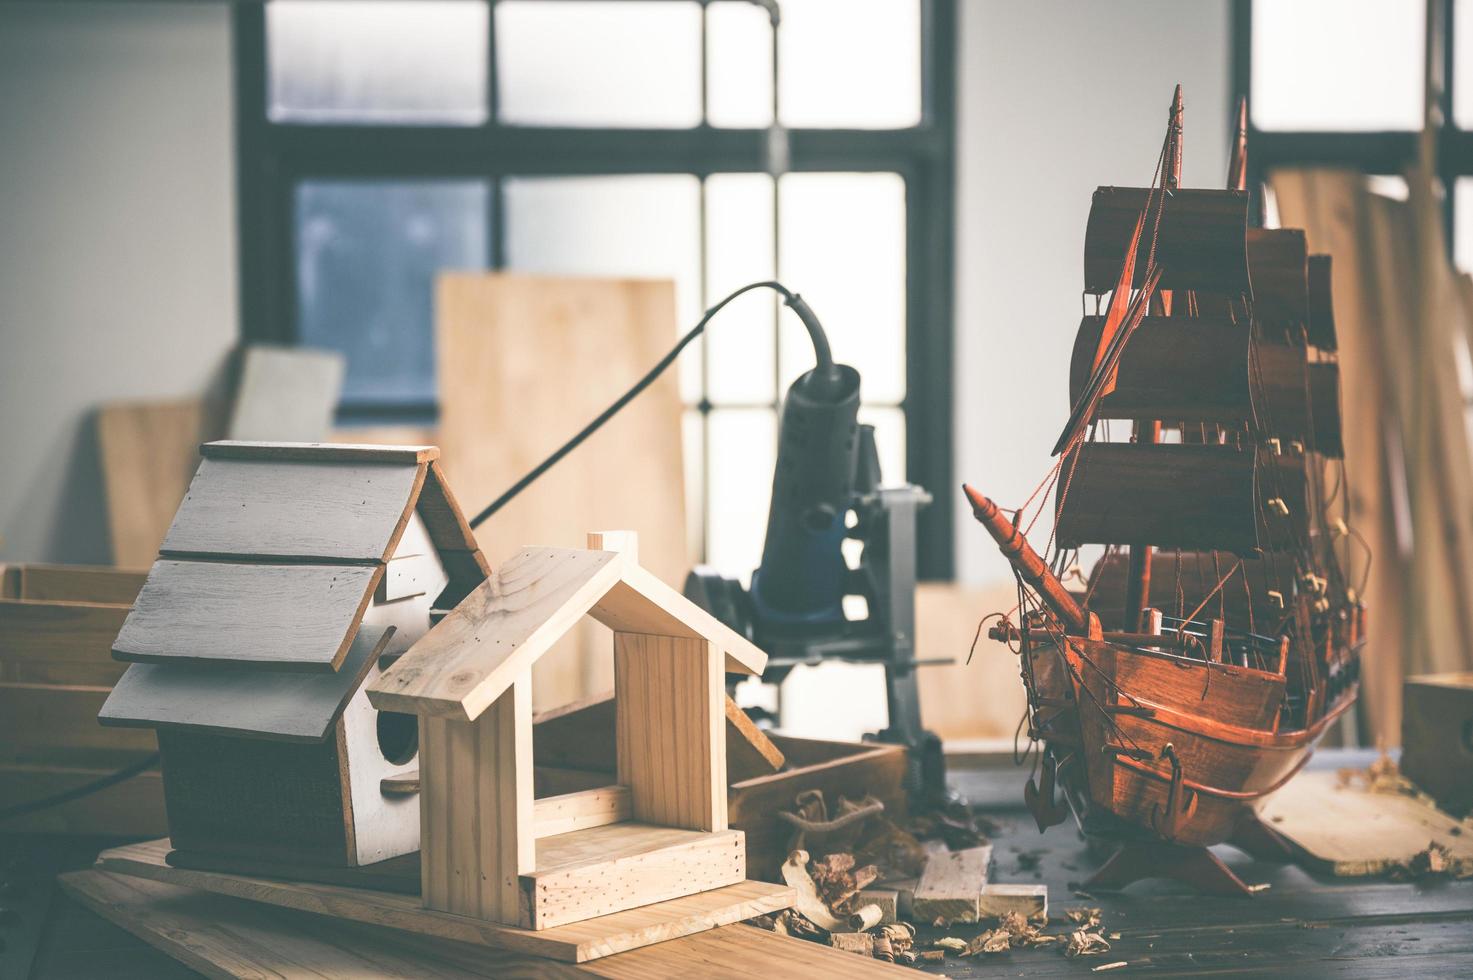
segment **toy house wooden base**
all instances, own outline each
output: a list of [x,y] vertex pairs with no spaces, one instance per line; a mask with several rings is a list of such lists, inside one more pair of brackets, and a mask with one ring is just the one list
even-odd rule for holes
[[[638,566],[632,534],[591,535],[591,550],[529,549],[509,560],[369,687],[369,698],[381,710],[417,713],[420,719],[421,893],[425,908],[538,930],[732,885],[745,879],[744,835],[727,826],[724,672],[760,673],[765,655]],[[534,802],[530,670],[538,658],[586,613],[614,630],[617,768],[615,784]]]

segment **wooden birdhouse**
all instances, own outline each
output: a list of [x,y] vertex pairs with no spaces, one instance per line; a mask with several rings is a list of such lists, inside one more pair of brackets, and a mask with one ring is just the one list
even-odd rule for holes
[[488,568],[443,478],[436,448],[216,442],[201,447],[202,460],[151,570],[113,645],[114,658],[132,662],[98,714],[101,724],[157,729],[170,834],[181,854],[231,856],[265,862],[357,866],[412,852],[420,845],[419,808],[414,799],[382,792],[383,781],[416,768],[419,736],[415,716],[374,710],[364,690],[394,658],[429,631],[433,609],[448,608],[485,580]]
[[[588,550],[529,548],[512,557],[369,687],[369,699],[379,710],[418,714],[420,721],[421,895],[429,909],[539,930],[734,884],[745,879],[745,837],[727,824],[724,673],[761,673],[766,655],[639,566],[632,533],[591,534]],[[538,659],[586,614],[612,629],[615,684],[617,769],[615,785],[534,801],[531,672]]]

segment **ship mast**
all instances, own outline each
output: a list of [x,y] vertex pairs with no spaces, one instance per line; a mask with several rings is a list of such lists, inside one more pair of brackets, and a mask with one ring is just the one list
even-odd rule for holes
[[[1126,584],[1124,615],[1122,621],[1127,631],[1142,630],[1142,617],[1149,606],[1152,562],[1152,547],[1145,543],[1129,544],[1129,561]],[[1168,137],[1164,165],[1164,186],[1168,196],[1180,187],[1183,148],[1183,106],[1182,87],[1177,84],[1169,114]],[[1142,444],[1154,444],[1160,442],[1161,420],[1138,420],[1135,424],[1135,442]],[[1173,299],[1168,295],[1161,295],[1160,300],[1161,312],[1169,314]]]
[[1235,137],[1231,153],[1226,185],[1228,190],[1247,191],[1247,97],[1240,97],[1237,105]]

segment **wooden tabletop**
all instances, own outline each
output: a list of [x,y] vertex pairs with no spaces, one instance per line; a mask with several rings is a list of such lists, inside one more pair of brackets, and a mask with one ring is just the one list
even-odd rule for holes
[[[1022,775],[1011,770],[956,773],[957,788],[1005,825],[995,839],[994,881],[1047,883],[1051,915],[1060,918],[1066,908],[1089,906],[1104,909],[1104,931],[1122,936],[1106,956],[1069,960],[1054,950],[1025,950],[973,960],[949,959],[940,971],[951,977],[1086,975],[1102,964],[1123,961],[1129,966],[1111,971],[1112,977],[1147,971],[1162,975],[1405,977],[1473,976],[1473,881],[1418,884],[1317,877],[1297,867],[1263,864],[1225,847],[1218,852],[1245,881],[1272,886],[1252,899],[1203,898],[1170,883],[1142,882],[1121,893],[1076,898],[1071,885],[1085,879],[1104,857],[1092,855],[1069,823],[1039,836],[1020,804]],[[18,914],[0,923],[0,977],[69,978],[169,978],[197,976],[192,971],[66,898],[52,883],[56,872],[88,867],[98,849],[117,840],[0,835],[0,904]],[[1324,751],[1316,758],[1316,768],[1365,763],[1368,757]],[[963,926],[954,933],[968,939],[974,930]]]

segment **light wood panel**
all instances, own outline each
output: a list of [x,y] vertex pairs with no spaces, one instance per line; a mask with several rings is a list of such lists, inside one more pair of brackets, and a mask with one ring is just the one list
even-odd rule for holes
[[323,439],[330,431],[339,399],[345,359],[336,351],[298,347],[289,348],[254,345],[240,350],[240,369],[234,402],[226,430],[227,437],[233,440],[269,440],[310,442]]
[[614,639],[617,767],[619,785],[629,786],[635,820],[696,830],[715,831],[727,828],[724,678],[720,653],[708,641],[618,632]]
[[707,639],[715,643],[725,656],[725,668],[728,672],[758,675],[764,670],[767,658],[765,653],[643,567],[632,562],[624,568],[620,581],[590,612],[595,618],[614,631]]
[[218,665],[194,663],[132,664],[116,685],[95,719],[104,725],[241,733],[288,741],[318,741],[324,739],[392,636],[393,629],[363,624],[359,629],[339,670],[314,674],[266,669],[239,671],[224,677]]
[[137,876],[269,904],[449,939],[530,953],[568,962],[582,962],[695,933],[791,906],[791,888],[751,881],[541,931],[512,927],[422,908],[417,897],[323,884],[298,883],[169,867],[164,859],[169,848],[166,839],[107,850],[99,855],[99,870]]
[[197,448],[207,430],[206,409],[202,398],[173,401],[116,403],[102,406],[97,414],[100,459],[106,498],[113,561],[120,566],[144,567],[152,562],[186,491],[199,458]]
[[632,806],[628,787],[612,785],[537,799],[533,805],[533,817],[535,836],[539,838],[555,836],[575,831],[627,821],[632,817]]
[[[1017,602],[1016,587],[1010,578],[991,586],[970,587],[939,583],[919,583],[916,593],[916,654],[919,659],[949,659],[952,663],[920,667],[917,672],[923,723],[946,742],[973,739],[1010,739],[1026,707],[1026,696],[1019,674],[1019,659],[1004,645],[977,632],[980,621],[989,614],[1009,612]],[[998,554],[996,572],[1007,576],[1007,562]],[[980,527],[962,533],[984,533]]]
[[351,561],[385,561],[400,536],[425,475],[423,466],[398,462],[243,459],[207,455],[198,469],[161,548],[164,553]]
[[726,723],[725,735],[727,766],[727,781],[733,783],[781,771],[785,761],[783,753],[766,733],[758,727],[744,711],[729,697],[723,694]]
[[239,564],[161,559],[155,564],[113,646],[117,657],[140,662],[229,661],[311,670],[336,670],[344,660],[356,627],[383,571],[380,565],[288,565],[261,563]]
[[108,604],[18,600],[0,600],[0,681],[111,686],[123,672],[125,666],[111,659],[111,648],[130,610],[127,606]]
[[542,930],[743,882],[745,875],[744,835],[737,831],[710,833],[649,826],[641,823],[619,823],[547,838],[537,841],[537,869],[523,877],[530,927]]
[[[477,512],[569,438],[655,364],[677,340],[673,284],[666,282],[577,279],[498,274],[442,274],[436,286],[436,346],[441,409],[440,434],[446,476],[468,514]],[[680,401],[676,372],[669,371],[596,434],[476,531],[493,568],[530,543],[578,548],[589,529],[611,527],[638,531],[643,565],[665,582],[680,582],[688,569]],[[607,632],[596,623],[583,623],[543,661],[534,681],[534,701],[539,708],[560,704],[613,686]]]
[[327,980],[354,980],[375,976],[440,978],[493,977],[507,980],[591,976],[630,980],[676,976],[731,980],[790,975],[857,978],[902,976],[904,968],[743,925],[725,926],[579,964],[565,963],[403,932],[267,908],[247,901],[96,870],[62,874],[59,884],[75,900],[194,969],[215,978],[311,975]]
[[532,870],[536,856],[532,806],[531,707],[530,678],[520,676],[474,721],[420,716],[422,790],[421,795],[421,891],[427,908],[511,925],[526,924],[519,875]]
[[146,570],[128,570],[96,566],[33,564],[5,566],[16,573],[18,585],[15,595],[6,597],[43,601],[62,601],[130,605],[141,588],[146,575]]
[[523,676],[619,579],[625,560],[616,553],[566,549],[527,549],[498,567],[493,577],[476,589],[424,637],[370,688],[370,700],[380,709],[474,719],[518,677]]
[[119,766],[157,750],[152,732],[110,730],[99,725],[98,713],[109,693],[106,687],[0,683],[0,760],[72,765]]

